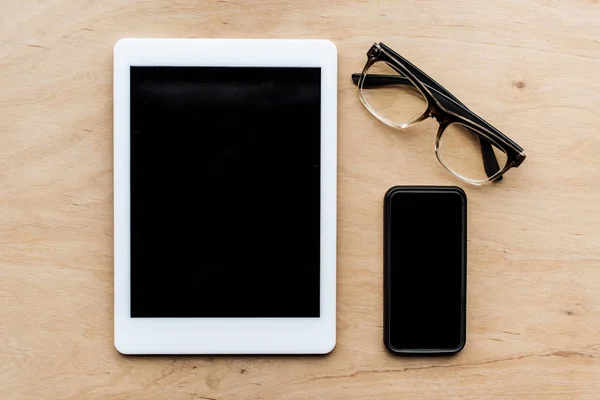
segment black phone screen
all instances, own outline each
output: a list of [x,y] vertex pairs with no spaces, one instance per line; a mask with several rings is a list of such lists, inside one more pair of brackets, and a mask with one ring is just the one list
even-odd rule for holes
[[396,187],[389,190],[385,203],[385,317],[385,343],[391,351],[402,353],[452,353],[461,350],[465,342],[466,300],[466,197],[461,189],[452,187],[430,188],[408,188]]
[[320,312],[321,68],[253,67],[132,67],[130,71],[131,141],[130,157],[131,221],[131,318],[319,318]]

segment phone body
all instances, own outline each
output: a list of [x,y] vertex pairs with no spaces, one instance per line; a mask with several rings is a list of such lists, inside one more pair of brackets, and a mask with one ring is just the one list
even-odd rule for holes
[[467,199],[463,190],[458,187],[434,186],[396,186],[389,189],[385,196],[384,205],[384,344],[392,353],[408,355],[431,354],[455,354],[462,350],[466,343]]

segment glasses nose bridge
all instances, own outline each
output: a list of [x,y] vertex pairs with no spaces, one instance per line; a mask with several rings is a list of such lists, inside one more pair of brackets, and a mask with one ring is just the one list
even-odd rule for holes
[[441,126],[443,123],[443,117],[441,113],[434,107],[432,107],[430,103],[426,112],[428,116],[435,120]]

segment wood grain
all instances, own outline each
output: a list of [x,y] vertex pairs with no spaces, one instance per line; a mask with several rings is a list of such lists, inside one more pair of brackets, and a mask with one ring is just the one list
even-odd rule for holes
[[[592,399],[600,397],[600,2],[521,0],[435,2],[431,1],[212,1],[172,0],[166,1],[0,0],[0,240],[0,399],[85,398],[151,399],[285,399],[330,398],[361,399],[470,398]],[[329,38],[339,49],[338,344],[332,355],[321,357],[124,357],[113,348],[112,289],[112,46],[122,37],[204,37]],[[382,343],[382,197],[388,187],[398,184],[462,185],[469,197],[468,342],[464,352],[453,358],[398,358],[387,355]],[[501,184],[480,188],[460,184],[437,163],[433,151],[435,125],[430,122],[399,133],[382,126],[359,104],[349,76],[362,68],[370,43],[381,40],[404,55],[525,148],[529,156],[521,168],[511,170]]]

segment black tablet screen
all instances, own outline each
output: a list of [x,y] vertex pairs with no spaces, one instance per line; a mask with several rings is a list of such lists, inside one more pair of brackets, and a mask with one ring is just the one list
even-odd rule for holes
[[320,317],[320,170],[321,68],[149,67],[131,67],[131,169],[131,317],[198,317]]

